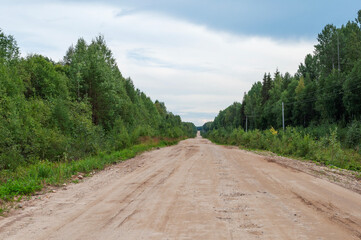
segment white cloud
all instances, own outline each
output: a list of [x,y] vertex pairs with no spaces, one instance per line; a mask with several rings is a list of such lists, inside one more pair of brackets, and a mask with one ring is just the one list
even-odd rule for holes
[[[249,90],[253,82],[262,80],[264,72],[273,72],[278,68],[282,72],[294,73],[306,54],[312,52],[314,43],[310,41],[278,41],[273,39],[254,36],[242,36],[211,30],[199,25],[149,12],[126,12],[128,10],[99,4],[63,3],[51,3],[35,4],[25,2],[21,4],[10,3],[0,9],[0,21],[5,32],[15,36],[23,53],[40,53],[59,61],[70,45],[75,43],[78,38],[83,36],[88,42],[99,33],[104,35],[118,62],[119,67],[124,76],[130,76],[137,87],[148,94],[153,100],[158,99],[165,102],[169,110],[180,115],[184,121],[193,121],[197,126],[207,120],[211,120],[219,111],[236,101],[241,101],[244,92]],[[204,113],[209,114],[205,118]],[[122,11],[127,13],[122,15]]]

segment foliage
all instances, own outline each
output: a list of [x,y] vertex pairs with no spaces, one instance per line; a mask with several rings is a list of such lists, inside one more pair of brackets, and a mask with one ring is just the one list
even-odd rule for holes
[[2,30],[0,28],[0,60],[1,64],[11,65],[12,64],[15,62],[16,63],[19,57],[19,49],[15,40],[13,36],[4,34]]
[[277,135],[278,134],[278,130],[277,132],[273,127],[271,127],[270,131],[272,135]]
[[29,195],[40,190],[45,186],[49,184],[59,186],[70,179],[73,175],[82,174],[88,174],[95,170],[100,170],[108,165],[131,158],[140,153],[156,147],[162,147],[177,143],[177,141],[163,141],[149,140],[148,142],[131,146],[131,147],[110,153],[100,153],[96,156],[92,156],[76,161],[56,162],[46,161],[38,161],[33,164],[25,166],[20,166],[14,171],[4,170],[0,171],[0,199],[9,201],[14,200],[14,197],[20,195]]
[[206,134],[207,138],[217,143],[236,145],[251,149],[261,149],[288,156],[303,158],[316,161],[325,164],[357,171],[361,171],[361,154],[356,152],[342,149],[340,141],[338,139],[337,128],[330,129],[327,135],[318,139],[310,135],[305,131],[301,131],[295,128],[288,127],[283,133],[283,131],[276,133],[274,129],[261,131],[258,129],[246,132],[241,128],[236,128],[231,131],[228,131],[222,128],[210,131]]
[[348,128],[346,136],[346,143],[348,146],[349,147],[358,148],[356,149],[360,150],[361,144],[361,122],[356,120],[354,120],[350,126]]
[[[289,73],[281,74],[277,69],[272,78],[270,73],[265,73],[262,82],[255,82],[249,91],[244,94],[242,103],[235,103],[220,112],[213,121],[205,124],[202,129],[202,135],[220,143],[235,144],[244,146],[248,148],[255,148],[268,150],[283,154],[313,159],[324,163],[352,169],[360,167],[361,127],[361,90],[361,9],[355,21],[350,21],[338,28],[331,24],[326,25],[318,36],[313,54],[308,54],[299,66],[298,70],[293,76]],[[284,123],[289,128],[284,132],[275,130],[282,128],[282,104],[284,108]]]
[[98,36],[88,44],[81,37],[75,46],[71,46],[65,56],[63,62],[56,63],[46,57],[36,54],[21,58],[16,42],[12,36],[7,36],[0,29],[0,169],[15,171],[18,167],[43,161],[55,162],[76,160],[102,152],[118,151],[140,143],[143,137],[157,137],[161,139],[180,139],[186,137],[194,137],[196,133],[195,126],[191,123],[185,123],[181,121],[180,117],[168,112],[164,104],[157,101],[153,102],[146,94],[135,88],[131,78],[125,79],[122,75],[110,50],[107,46],[103,36]]
[[327,123],[340,123],[343,129],[355,119],[361,119],[361,100],[360,96],[361,80],[361,25],[358,18],[338,28],[330,24],[326,25],[317,38],[317,43],[313,54],[308,54],[300,65],[296,74],[292,75],[288,73],[282,74],[277,69],[272,78],[270,73],[264,73],[263,81],[254,83],[250,90],[245,93],[242,103],[237,106],[237,111],[229,111],[236,108],[232,105],[220,112],[209,129],[226,128],[232,128],[241,126],[245,129],[247,124],[248,129],[267,129],[272,126],[276,128],[282,127],[282,101],[284,104],[285,126],[301,126],[305,127],[321,125]]

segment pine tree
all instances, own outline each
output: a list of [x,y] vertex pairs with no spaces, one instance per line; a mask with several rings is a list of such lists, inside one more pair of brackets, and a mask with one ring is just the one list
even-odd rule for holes
[[265,72],[263,79],[262,86],[262,103],[263,105],[268,101],[270,97],[270,93],[269,92],[272,86],[272,81],[270,73],[266,74]]

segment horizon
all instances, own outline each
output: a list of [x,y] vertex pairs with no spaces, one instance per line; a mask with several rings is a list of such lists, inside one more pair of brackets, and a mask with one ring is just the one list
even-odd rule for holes
[[356,1],[347,1],[352,4],[333,5],[328,1],[320,1],[309,7],[309,2],[295,3],[283,3],[279,1],[256,3],[249,1],[227,1],[221,4],[213,1],[209,4],[186,1],[179,3],[170,3],[166,1],[158,1],[151,5],[144,1],[127,1],[102,3],[98,1],[87,2],[83,1],[33,1],[30,5],[27,1],[2,2],[0,18],[4,24],[0,27],[7,34],[13,35],[17,42],[23,57],[33,53],[41,54],[55,61],[60,61],[70,46],[76,43],[78,38],[83,37],[88,43],[100,33],[104,35],[105,39],[115,58],[123,76],[132,78],[135,86],[148,95],[153,101],[158,100],[165,103],[168,110],[181,117],[183,121],[191,122],[200,127],[206,122],[212,121],[219,111],[236,102],[241,102],[244,92],[248,91],[254,82],[261,81],[265,72],[274,73],[277,69],[282,73],[288,72],[293,75],[306,55],[313,52],[313,47],[322,28],[328,23],[339,26],[356,17],[357,10],[349,6],[356,6]]

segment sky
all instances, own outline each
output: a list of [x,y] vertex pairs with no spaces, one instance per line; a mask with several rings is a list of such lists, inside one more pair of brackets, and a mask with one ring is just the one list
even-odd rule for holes
[[95,37],[102,33],[113,54],[124,77],[131,77],[135,86],[155,100],[165,102],[167,109],[175,114],[180,115],[183,121],[189,121],[199,126],[214,119],[218,112],[236,101],[240,102],[245,92],[249,90],[254,82],[261,81],[265,72],[274,73],[277,69],[282,73],[288,72],[294,74],[306,55],[313,52],[313,47],[317,42],[317,35],[327,23],[340,26],[350,20],[354,20],[361,5],[359,0],[345,0],[341,1],[329,0],[257,0],[172,0],[121,0],[115,1],[76,0],[52,1],[36,0],[32,1],[0,0],[0,28],[7,34],[13,35],[17,41],[23,57],[33,53],[41,54],[60,62],[69,47],[82,37],[89,43]]

